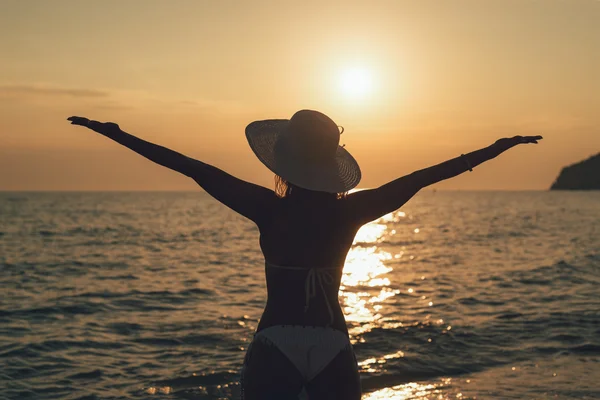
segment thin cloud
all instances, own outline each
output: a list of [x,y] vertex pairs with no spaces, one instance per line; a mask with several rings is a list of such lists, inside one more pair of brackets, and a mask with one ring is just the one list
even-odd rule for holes
[[8,84],[0,85],[0,101],[7,102],[17,99],[28,101],[34,101],[39,100],[46,101],[46,97],[59,97],[67,101],[76,102],[85,101],[87,106],[107,110],[118,110],[147,109],[149,113],[153,109],[177,111],[192,111],[233,115],[243,114],[247,108],[238,102],[205,98],[193,98],[183,99],[163,97],[151,92],[135,90],[107,90],[63,87],[36,83],[37,84]]
[[94,89],[79,89],[59,87],[35,85],[0,85],[0,94],[13,95],[46,95],[55,96],[57,95],[62,96],[92,98],[101,98],[110,96],[108,92]]
[[122,104],[114,101],[108,101],[110,102],[105,102],[95,106],[96,109],[107,110],[132,110],[137,108],[131,105]]

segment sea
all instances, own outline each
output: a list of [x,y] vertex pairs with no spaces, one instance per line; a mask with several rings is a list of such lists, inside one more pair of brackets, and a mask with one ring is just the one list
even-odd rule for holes
[[[239,399],[239,375],[243,358],[266,302],[264,267],[256,226],[201,191],[192,192],[0,192],[0,399]],[[600,192],[560,192],[556,191],[504,192],[429,191],[419,193],[399,210],[361,228],[346,260],[339,296],[361,372],[363,399],[600,399]]]

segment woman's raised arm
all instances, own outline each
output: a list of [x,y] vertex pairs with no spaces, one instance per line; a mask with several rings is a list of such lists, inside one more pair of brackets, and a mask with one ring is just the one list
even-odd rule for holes
[[543,136],[516,136],[512,138],[500,139],[490,146],[452,159],[425,169],[419,170],[390,182],[376,189],[366,190],[353,193],[347,197],[350,215],[355,218],[358,224],[363,224],[376,219],[399,208],[418,192],[422,188],[471,170],[476,166],[497,156],[503,152],[519,144],[537,143]]
[[272,190],[238,179],[215,167],[159,145],[148,142],[121,130],[117,124],[110,122],[104,123],[81,117],[74,116],[67,119],[73,124],[86,127],[103,135],[132,150],[150,160],[158,164],[181,173],[193,179],[212,196],[233,210],[259,224],[266,218],[276,197]]

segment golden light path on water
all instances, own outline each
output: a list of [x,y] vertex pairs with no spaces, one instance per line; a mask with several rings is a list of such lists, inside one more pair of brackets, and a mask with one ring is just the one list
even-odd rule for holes
[[[377,244],[386,235],[394,235],[395,231],[388,232],[388,227],[386,223],[394,221],[407,215],[402,212],[388,214],[381,218],[362,227],[358,232],[354,240],[353,246],[347,256],[339,294],[347,321],[358,325],[349,331],[350,337],[356,342],[355,336],[368,331],[377,326],[383,326],[379,312],[383,307],[381,303],[399,293],[399,290],[393,290],[389,288],[391,282],[386,275],[393,269],[385,265],[385,261],[392,259],[393,255],[381,249]],[[357,290],[345,290],[349,287],[355,288],[360,287],[370,288],[369,292]],[[373,294],[373,289],[379,289],[377,294]],[[401,257],[400,253],[394,257]]]
[[[383,250],[377,245],[387,237],[395,235],[395,230],[388,230],[388,224],[399,221],[407,216],[404,212],[399,211],[387,215],[362,227],[357,233],[352,247],[347,256],[339,294],[347,322],[356,325],[349,330],[350,337],[353,344],[365,341],[362,334],[375,328],[392,329],[402,326],[401,322],[385,321],[380,312],[384,306],[385,301],[399,294],[401,290],[388,288],[391,284],[388,275],[393,269],[385,263],[394,258],[401,258],[404,253],[392,254]],[[443,387],[450,384],[451,378],[442,379],[439,384],[413,382],[375,391],[364,395],[361,400],[447,399],[451,398],[442,392]],[[383,354],[379,357],[359,361],[360,372],[375,373],[383,371],[388,360],[404,357],[404,353],[400,350],[389,354]],[[452,397],[460,399],[460,394]],[[419,232],[417,227],[413,233]]]
[[417,400],[435,400],[458,399],[462,398],[462,394],[459,393],[451,396],[443,393],[441,388],[445,386],[449,386],[451,382],[451,378],[444,378],[439,385],[428,383],[430,384],[422,384],[413,382],[388,388],[383,389],[364,395],[361,400]]

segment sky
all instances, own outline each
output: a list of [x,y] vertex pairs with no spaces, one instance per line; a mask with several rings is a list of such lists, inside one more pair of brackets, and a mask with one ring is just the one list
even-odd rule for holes
[[600,0],[544,0],[296,1],[111,0],[95,1],[0,0],[0,190],[197,190],[196,184],[190,179],[156,165],[95,132],[69,125],[65,118],[75,115],[117,123],[127,132],[208,163],[248,181],[272,188],[273,176],[253,155],[244,136],[244,127],[254,120],[291,117],[298,109],[319,109],[345,128],[341,141],[360,163],[364,178],[359,187],[376,187],[398,177],[492,144],[496,139],[518,135],[544,135],[540,145],[519,146],[467,173],[435,185],[440,190],[547,190],[563,167],[600,152]]

